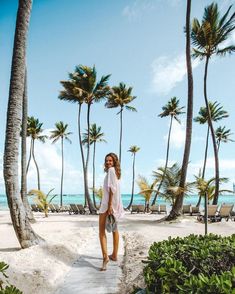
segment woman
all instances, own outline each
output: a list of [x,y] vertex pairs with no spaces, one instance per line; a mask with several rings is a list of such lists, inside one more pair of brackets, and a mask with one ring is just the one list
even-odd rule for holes
[[122,215],[123,215],[124,211],[121,199],[120,190],[120,179],[121,175],[120,164],[117,155],[113,153],[110,153],[105,156],[104,170],[107,173],[104,180],[103,191],[103,195],[99,212],[99,234],[101,247],[103,258],[103,264],[100,270],[102,271],[106,271],[106,266],[109,260],[117,261],[119,240],[119,234],[117,229],[113,234],[113,250],[112,254],[108,256],[107,249],[107,240],[105,232],[105,224],[107,216],[113,214],[117,222]]

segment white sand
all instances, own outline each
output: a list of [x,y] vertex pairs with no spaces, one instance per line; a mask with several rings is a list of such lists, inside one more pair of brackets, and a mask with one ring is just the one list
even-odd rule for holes
[[[37,224],[33,224],[34,230],[46,240],[46,244],[21,250],[11,224],[9,213],[0,211],[0,229],[1,233],[0,244],[0,261],[4,261],[10,265],[8,272],[10,282],[20,289],[26,294],[52,294],[63,281],[64,277],[70,269],[73,262],[78,259],[79,253],[85,247],[90,249],[92,245],[89,241],[94,233],[94,228],[98,227],[98,216],[59,214],[50,214],[48,218],[44,218],[41,213],[36,213]],[[146,259],[149,246],[152,242],[166,239],[170,236],[185,236],[192,233],[199,234],[204,234],[204,225],[197,222],[194,217],[186,217],[177,222],[170,223],[158,223],[155,221],[162,216],[156,215],[126,214],[119,226],[120,232],[124,239],[125,253],[123,268],[123,278],[120,287],[120,293],[129,293],[133,285],[139,286],[143,286],[143,280],[141,274],[143,267],[141,260]],[[224,235],[230,235],[235,232],[235,222],[224,222],[209,224],[209,232]]]

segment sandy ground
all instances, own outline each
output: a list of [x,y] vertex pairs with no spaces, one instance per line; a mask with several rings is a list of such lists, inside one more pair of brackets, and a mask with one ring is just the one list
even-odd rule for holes
[[[50,214],[48,218],[44,218],[40,212],[35,214],[37,222],[33,225],[33,229],[46,240],[46,244],[21,250],[11,224],[9,213],[5,211],[0,211],[0,261],[3,261],[10,265],[8,272],[10,282],[23,291],[24,294],[52,294],[62,282],[64,277],[70,269],[74,261],[78,259],[80,251],[92,246],[90,239],[98,225],[98,216],[83,215],[55,214]],[[204,234],[204,225],[197,222],[195,217],[185,217],[176,222],[168,223],[156,223],[163,215],[126,214],[119,224],[119,229],[124,241],[125,253],[122,267],[123,271],[123,276],[120,286],[120,293],[130,293],[133,286],[143,286],[142,270],[144,265],[141,260],[146,260],[149,246],[155,241],[160,241],[169,237],[186,236],[192,233],[197,234]],[[224,235],[230,235],[235,233],[235,222],[223,222],[209,224],[209,232]]]

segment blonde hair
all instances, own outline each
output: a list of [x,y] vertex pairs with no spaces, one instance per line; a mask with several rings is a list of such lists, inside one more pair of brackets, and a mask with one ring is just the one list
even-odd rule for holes
[[118,156],[114,153],[110,153],[106,155],[105,158],[104,167],[104,171],[106,172],[108,171],[108,167],[106,165],[106,158],[108,157],[112,157],[115,170],[116,175],[119,180],[121,177],[121,172],[120,163],[118,159]]

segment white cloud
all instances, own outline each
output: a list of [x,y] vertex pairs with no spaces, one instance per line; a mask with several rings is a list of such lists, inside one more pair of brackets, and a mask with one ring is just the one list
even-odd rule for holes
[[[153,79],[152,80],[152,88],[154,92],[165,95],[169,93],[179,82],[183,81],[186,75],[186,59],[185,54],[182,54],[172,58],[172,57],[167,56],[162,56],[154,60],[152,64]],[[195,68],[199,65],[200,61],[198,60],[192,60],[192,67]]]
[[[180,149],[181,148],[184,146],[185,138],[185,128],[184,124],[180,124],[174,120],[173,120],[171,133],[170,146],[172,148]],[[164,136],[164,140],[167,141],[168,137],[168,133]]]

